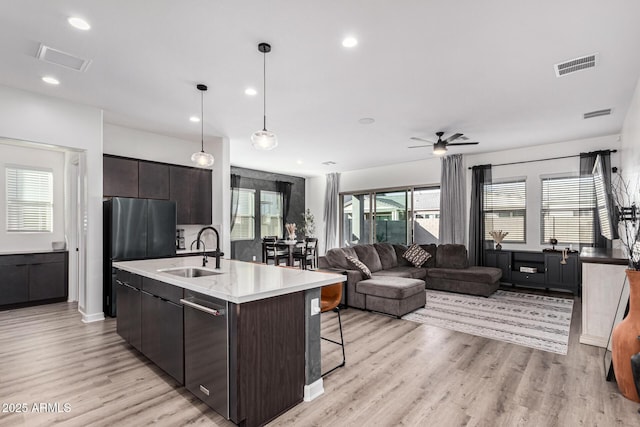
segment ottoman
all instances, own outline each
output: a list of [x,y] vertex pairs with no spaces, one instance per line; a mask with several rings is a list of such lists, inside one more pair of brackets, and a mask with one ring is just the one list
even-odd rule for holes
[[395,316],[399,318],[406,314],[419,308],[424,307],[426,303],[425,282],[420,279],[393,277],[373,277],[373,278],[360,281],[356,285],[356,292],[360,293],[365,295],[365,309]]

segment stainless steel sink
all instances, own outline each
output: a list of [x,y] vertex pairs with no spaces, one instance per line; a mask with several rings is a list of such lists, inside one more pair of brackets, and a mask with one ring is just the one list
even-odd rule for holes
[[170,274],[181,277],[190,278],[202,277],[222,274],[222,272],[218,272],[213,270],[197,267],[176,267],[174,268],[161,269],[157,272],[162,272]]

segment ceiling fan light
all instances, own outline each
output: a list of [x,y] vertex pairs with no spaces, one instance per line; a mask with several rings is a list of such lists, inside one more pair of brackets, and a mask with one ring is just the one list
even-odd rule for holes
[[446,154],[447,150],[446,146],[444,146],[444,144],[435,143],[437,144],[434,144],[433,153],[434,155],[441,156],[445,154]]
[[192,154],[191,159],[192,162],[201,167],[208,167],[213,165],[215,160],[213,156],[213,155],[210,154],[203,151],[199,151],[201,152],[196,152]]
[[278,144],[277,136],[272,132],[265,129],[258,131],[254,132],[251,137],[252,144],[255,149],[267,151],[276,148]]

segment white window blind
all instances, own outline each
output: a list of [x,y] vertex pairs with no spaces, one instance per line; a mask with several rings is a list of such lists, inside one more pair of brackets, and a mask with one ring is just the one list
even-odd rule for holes
[[277,192],[268,191],[262,190],[260,194],[261,222],[261,238],[268,236],[283,236],[283,227],[282,222],[283,218],[282,201],[282,194]]
[[484,190],[484,204],[485,236],[485,240],[492,240],[489,232],[493,230],[500,230],[509,232],[503,242],[520,243],[526,243],[526,237],[525,229],[526,219],[526,184],[525,180],[516,180],[518,181],[502,182],[486,184]]
[[18,167],[6,167],[7,222],[7,232],[51,232],[53,219],[53,176],[51,171],[31,169]]
[[231,240],[254,240],[255,236],[255,190],[239,188],[238,193],[238,208],[234,226],[231,232]]
[[593,224],[595,200],[591,175],[586,177],[574,177],[542,178],[541,230],[541,243],[548,243],[551,238],[557,239],[559,244],[577,244],[581,243],[588,244],[593,243]]

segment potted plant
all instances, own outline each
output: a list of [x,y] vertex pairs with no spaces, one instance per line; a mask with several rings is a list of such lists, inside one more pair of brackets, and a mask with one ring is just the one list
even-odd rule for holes
[[314,237],[315,229],[315,220],[314,216],[307,207],[306,211],[301,214],[303,218],[303,224],[300,230],[306,237]]
[[636,384],[640,379],[634,377],[633,373],[640,369],[632,369],[632,363],[640,363],[640,359],[633,356],[640,353],[640,302],[640,229],[637,217],[637,210],[629,184],[617,173],[617,179],[612,187],[613,199],[615,203],[620,235],[620,240],[629,262],[626,274],[630,292],[629,299],[629,308],[628,315],[619,323],[615,327],[612,334],[612,356],[615,375],[619,390],[626,398],[640,403],[640,397],[636,388]]

